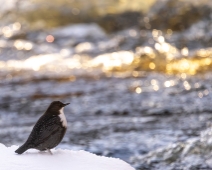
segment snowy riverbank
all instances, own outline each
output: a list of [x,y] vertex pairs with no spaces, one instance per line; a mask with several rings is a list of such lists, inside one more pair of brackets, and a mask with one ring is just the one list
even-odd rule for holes
[[0,169],[3,170],[42,170],[47,169],[56,170],[60,169],[61,170],[69,170],[67,169],[76,170],[131,170],[135,170],[130,165],[119,159],[111,158],[100,156],[84,151],[76,151],[57,149],[58,150],[53,149],[52,151],[53,155],[47,152],[40,152],[36,150],[32,149],[28,151],[21,155],[17,155],[14,151],[16,150],[18,146],[7,147],[0,143]]

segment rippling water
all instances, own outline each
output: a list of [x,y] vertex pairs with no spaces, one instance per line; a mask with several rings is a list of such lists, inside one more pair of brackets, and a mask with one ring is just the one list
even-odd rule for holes
[[[189,27],[177,31],[171,28],[162,30],[148,27],[151,23],[151,18],[148,14],[140,19],[145,22],[145,28],[133,27],[108,34],[95,23],[69,25],[53,29],[31,30],[21,22],[17,21],[9,24],[1,24],[0,33],[0,130],[0,142],[8,146],[15,144],[19,145],[23,143],[30,132],[35,122],[45,110],[51,101],[58,100],[71,103],[65,110],[69,125],[67,133],[59,147],[74,149],[83,149],[97,154],[121,158],[130,163],[138,169],[177,169],[183,168],[210,169],[212,165],[210,157],[211,146],[211,121],[212,83],[211,70],[212,66],[211,31],[211,25],[210,16],[202,16],[201,20],[195,22]],[[174,3],[178,5],[178,1],[169,0],[164,2]],[[204,3],[194,6],[203,9],[205,1]],[[167,9],[172,8],[167,5]],[[160,9],[155,11],[160,13]],[[189,15],[182,12],[183,15]]]

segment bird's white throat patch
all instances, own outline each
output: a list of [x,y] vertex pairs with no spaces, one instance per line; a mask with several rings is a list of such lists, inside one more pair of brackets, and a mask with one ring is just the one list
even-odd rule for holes
[[63,111],[64,108],[62,108],[58,111],[60,111],[59,117],[60,117],[62,124],[64,127],[67,127],[67,121],[65,115]]

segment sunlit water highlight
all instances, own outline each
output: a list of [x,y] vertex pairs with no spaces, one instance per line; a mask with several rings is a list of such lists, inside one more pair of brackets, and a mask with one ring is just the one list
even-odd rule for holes
[[[149,71],[160,72],[168,74],[179,74],[183,73],[185,74],[194,75],[200,73],[204,73],[210,71],[212,67],[212,53],[211,49],[198,50],[191,56],[170,59],[170,55],[174,55],[171,52],[167,53],[158,52],[150,47],[146,47],[143,49],[138,49],[135,53],[128,51],[119,51],[111,53],[107,53],[97,56],[94,58],[88,56],[75,54],[71,56],[65,56],[60,53],[48,54],[32,56],[24,60],[16,60],[0,61],[0,67],[1,71],[14,72],[14,71],[29,70],[33,71],[40,72],[40,74],[48,72],[58,72],[65,73],[69,72],[73,69],[77,69],[82,71],[91,70],[100,70],[105,73],[113,72],[126,73],[132,72],[131,73],[132,76],[136,76],[136,71]],[[17,40],[14,45],[17,49],[22,50],[30,50],[33,46],[29,43],[23,43],[19,44]]]

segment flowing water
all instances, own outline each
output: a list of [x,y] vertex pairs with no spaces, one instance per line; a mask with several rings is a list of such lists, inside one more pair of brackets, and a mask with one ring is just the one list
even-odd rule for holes
[[[134,166],[137,170],[150,169],[164,170],[175,169],[212,169],[211,149],[212,91],[212,77],[211,73],[212,63],[211,34],[211,15],[201,15],[201,19],[191,24],[183,29],[176,31],[176,27],[165,29],[149,28],[152,13],[150,9],[150,14],[143,18],[145,29],[141,27],[133,27],[111,33],[107,33],[95,23],[68,25],[52,29],[32,30],[25,25],[17,21],[9,24],[3,23],[0,30],[0,142],[8,146],[22,144],[26,139],[36,121],[52,101],[57,100],[72,103],[64,109],[68,122],[68,130],[62,142],[58,147],[76,150],[86,150],[96,154],[120,158]],[[154,12],[161,12],[163,8],[168,8],[166,2],[174,3],[170,0],[163,2],[163,6],[153,6]],[[205,8],[203,4],[195,2],[192,7]],[[209,7],[210,1],[204,1]]]

